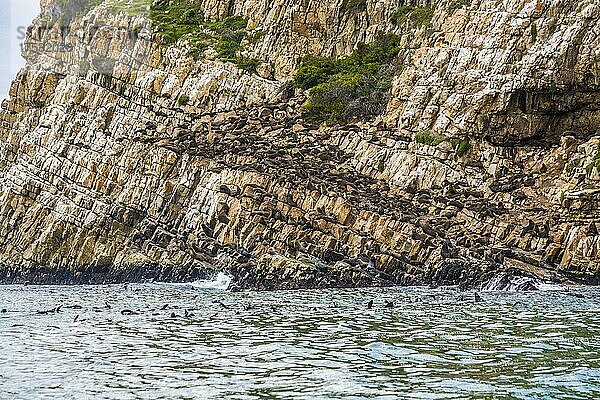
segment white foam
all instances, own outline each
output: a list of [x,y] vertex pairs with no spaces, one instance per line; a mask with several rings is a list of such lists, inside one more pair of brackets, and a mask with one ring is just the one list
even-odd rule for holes
[[195,288],[208,289],[223,290],[227,290],[233,278],[221,272],[219,272],[213,279],[209,280],[201,280],[188,284]]
[[157,282],[153,284],[164,286],[189,287],[201,289],[222,290],[227,290],[231,283],[232,279],[233,278],[221,272],[219,272],[213,279],[205,280],[199,280],[194,282],[178,283],[169,283]]
[[541,291],[559,291],[564,290],[569,287],[564,285],[559,284],[549,283],[543,283],[538,285],[538,289]]

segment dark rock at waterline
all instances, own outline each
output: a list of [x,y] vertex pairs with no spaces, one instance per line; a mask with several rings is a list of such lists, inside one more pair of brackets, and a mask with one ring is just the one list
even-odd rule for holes
[[[328,263],[317,261],[309,263],[291,259],[266,265],[259,265],[251,262],[238,265],[234,260],[227,263],[226,273],[233,278],[229,286],[229,291],[258,290],[284,290],[307,289],[374,287],[427,285],[433,288],[443,286],[458,286],[462,290],[478,290],[482,288],[489,290],[534,290],[541,280],[531,274],[515,268],[507,268],[499,262],[495,262],[492,253],[504,254],[502,249],[492,249],[485,254],[485,259],[453,258],[444,259],[433,265],[422,265],[405,255],[401,255],[407,264],[377,264],[369,261],[372,257],[365,255]],[[9,276],[0,271],[0,283],[22,283],[27,281],[37,284],[98,284],[140,282],[187,282],[214,278],[216,270],[211,267],[201,270],[194,268],[163,267],[159,265],[149,264],[122,269],[107,267],[99,270],[93,268],[75,273],[65,270],[53,270],[46,268],[17,270]],[[568,276],[562,271],[552,271],[553,280],[564,283],[586,281],[587,277]],[[521,263],[534,262],[532,258],[511,252],[513,258],[518,256]],[[531,278],[517,281],[510,276]],[[110,304],[106,303],[104,309],[110,309]],[[498,278],[503,272],[507,277]]]
[[542,282],[540,278],[531,273],[513,268],[510,268],[499,272],[488,281],[482,285],[482,290],[491,291],[533,291],[538,290],[539,286]]
[[141,264],[124,267],[106,265],[101,268],[92,265],[74,270],[63,268],[52,269],[47,267],[41,266],[22,268],[18,266],[12,267],[0,266],[0,284],[45,285],[87,285],[156,282],[168,282],[177,283],[211,279],[216,274],[215,269],[210,267],[204,268],[186,267],[176,268],[155,264]]

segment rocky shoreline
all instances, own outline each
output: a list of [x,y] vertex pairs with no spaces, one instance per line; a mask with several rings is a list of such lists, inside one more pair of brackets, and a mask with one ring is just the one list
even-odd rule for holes
[[[459,285],[476,288],[494,280],[509,285],[499,274],[537,276],[542,280],[598,285],[600,275],[600,68],[596,53],[600,47],[598,5],[590,0],[569,6],[560,1],[486,1],[453,7],[446,1],[425,2],[399,9],[395,1],[370,1],[348,10],[343,0],[264,4],[255,0],[205,1],[191,9],[210,33],[210,43],[191,45],[183,39],[167,45],[148,14],[133,15],[105,2],[71,18],[66,29],[48,28],[48,16],[58,2],[42,0],[42,14],[28,32],[24,55],[28,63],[16,78],[0,111],[0,283],[99,283],[196,280],[224,270],[234,277],[235,290],[404,285]],[[383,78],[376,98],[361,98],[360,83],[370,72],[369,56],[383,50],[395,68],[373,72]],[[327,114],[329,103],[347,107],[324,124],[307,115],[307,106]],[[69,43],[70,51],[33,51],[42,47],[53,49]],[[302,63],[304,74],[302,86],[294,75]],[[227,59],[225,45],[234,45],[235,57]],[[352,110],[362,106],[360,118],[352,118]],[[337,70],[356,66],[351,76]],[[239,43],[226,42],[236,32]],[[391,39],[378,46],[382,34]],[[205,48],[200,58],[190,53]]]
[[268,268],[258,268],[254,265],[235,264],[224,269],[181,269],[171,266],[149,265],[139,265],[116,269],[109,266],[80,268],[76,272],[49,268],[41,268],[26,270],[19,268],[12,269],[4,267],[0,270],[0,285],[22,284],[29,285],[93,285],[160,282],[167,283],[190,283],[200,281],[211,281],[219,273],[225,272],[232,280],[227,290],[234,291],[256,290],[260,291],[343,288],[410,286],[428,286],[432,288],[453,286],[462,291],[473,290],[502,290],[525,291],[538,290],[541,284],[556,284],[567,285],[574,284],[599,285],[597,281],[577,281],[565,276],[558,276],[552,273],[543,277],[533,272],[504,267],[498,264],[450,259],[441,262],[422,276],[409,278],[410,280],[399,281],[373,267],[346,266],[341,268],[330,267],[322,263],[312,264],[299,264],[295,266],[270,264]]

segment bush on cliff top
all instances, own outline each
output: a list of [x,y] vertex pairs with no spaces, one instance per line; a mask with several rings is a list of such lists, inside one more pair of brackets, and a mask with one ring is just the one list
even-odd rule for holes
[[309,91],[309,99],[303,108],[303,114],[306,119],[317,122],[336,123],[343,123],[355,119],[362,119],[371,117],[381,113],[384,109],[388,99],[393,77],[398,71],[399,67],[393,63],[399,52],[399,38],[394,35],[386,35],[379,38],[376,42],[369,44],[360,43],[355,51],[348,56],[339,59],[309,56],[303,58],[297,73],[294,78],[294,83],[296,87]]
[[165,45],[173,45],[181,39],[186,39],[190,47],[190,55],[197,59],[201,57],[204,51],[210,47],[214,47],[221,60],[236,63],[239,67],[254,72],[259,61],[238,55],[243,49],[242,42],[246,36],[247,21],[242,16],[234,16],[228,17],[221,21],[207,21],[199,7],[183,0],[161,3],[156,3],[150,7],[150,17],[161,36]]

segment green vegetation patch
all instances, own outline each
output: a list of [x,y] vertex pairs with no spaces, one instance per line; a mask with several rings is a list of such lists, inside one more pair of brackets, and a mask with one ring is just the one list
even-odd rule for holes
[[144,14],[148,13],[152,4],[152,0],[109,0],[108,2],[111,11],[116,12],[123,12],[132,16]]
[[179,96],[177,100],[177,104],[180,106],[184,106],[188,104],[190,99],[188,95],[183,94]]
[[574,170],[575,169],[575,165],[572,161],[567,164],[566,164],[565,168],[565,172],[570,175]]
[[444,142],[448,142],[458,157],[462,157],[466,155],[470,152],[472,147],[468,138],[448,138],[442,135],[435,134],[430,130],[420,130],[415,136],[415,142],[435,147]]
[[296,87],[309,91],[309,99],[303,107],[303,115],[305,119],[316,122],[337,123],[344,123],[354,119],[365,119],[380,114],[386,106],[394,75],[398,73],[400,67],[394,62],[399,52],[399,37],[392,35],[386,35],[379,38],[376,42],[369,44],[360,43],[352,54],[339,59],[309,56],[303,58],[297,73],[294,78],[294,83]]
[[450,138],[450,143],[455,152],[457,156],[462,157],[469,153],[471,149],[471,145],[468,138],[452,138],[451,140]]
[[242,42],[246,36],[247,20],[240,16],[230,16],[221,21],[210,21],[206,20],[199,6],[191,4],[184,0],[179,0],[166,3],[156,3],[150,7],[150,17],[163,39],[163,44],[170,46],[183,39],[189,43],[191,55],[197,59],[201,58],[205,50],[212,47],[216,50],[221,60],[235,63],[242,68],[254,73],[259,61],[240,56],[239,53],[244,50]]
[[52,25],[58,23],[62,27],[67,27],[75,19],[86,14],[92,9],[105,1],[103,0],[55,0],[54,3],[55,9],[53,10],[53,14],[51,21]]
[[402,26],[408,21],[415,26],[422,27],[430,25],[434,14],[435,9],[431,7],[400,6],[391,16],[391,21],[394,25],[398,26]]
[[454,0],[449,3],[447,11],[448,10],[448,15],[453,15],[455,12],[464,7],[472,5],[471,4],[472,0]]
[[597,149],[597,151],[593,158],[591,162],[586,168],[587,173],[589,174],[593,171],[594,167],[600,174],[600,144],[599,142]]
[[447,139],[441,135],[433,134],[431,130],[421,130],[416,134],[415,139],[417,143],[433,146],[437,146],[441,143]]
[[367,8],[367,1],[365,0],[345,0],[343,4],[344,9],[349,12],[358,12],[365,11]]

